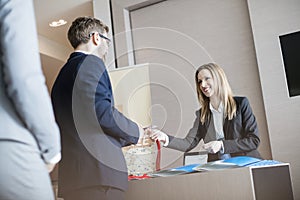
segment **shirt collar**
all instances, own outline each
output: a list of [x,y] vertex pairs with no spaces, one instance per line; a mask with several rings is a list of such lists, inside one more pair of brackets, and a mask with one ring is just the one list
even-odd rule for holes
[[221,102],[217,110],[213,108],[212,104],[211,103],[209,104],[211,112],[212,111],[214,111],[219,113],[223,113],[224,108],[223,103],[224,102]]
[[80,50],[76,50],[73,52],[78,52],[83,53],[89,55],[87,54],[92,54],[86,51]]

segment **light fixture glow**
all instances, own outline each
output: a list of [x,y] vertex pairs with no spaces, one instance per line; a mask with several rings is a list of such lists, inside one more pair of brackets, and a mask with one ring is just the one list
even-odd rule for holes
[[62,19],[61,19],[57,21],[54,21],[50,23],[49,24],[50,27],[58,27],[66,24],[68,22]]

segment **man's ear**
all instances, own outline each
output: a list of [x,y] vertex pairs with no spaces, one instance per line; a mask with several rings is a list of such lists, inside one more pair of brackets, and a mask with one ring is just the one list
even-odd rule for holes
[[93,42],[96,46],[99,45],[99,44],[101,41],[99,36],[97,35],[99,34],[93,34],[92,36],[92,40]]

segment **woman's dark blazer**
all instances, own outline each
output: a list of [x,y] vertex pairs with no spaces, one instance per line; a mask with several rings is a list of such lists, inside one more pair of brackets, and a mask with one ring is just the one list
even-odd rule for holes
[[[258,129],[255,117],[250,106],[248,99],[245,97],[233,97],[236,102],[237,108],[236,116],[231,120],[226,118],[223,125],[224,137],[225,138],[223,142],[224,146],[224,153],[229,153],[233,156],[241,155],[245,155],[260,158],[262,158],[257,150],[260,142]],[[212,122],[212,119],[204,123],[205,124],[200,123],[200,115],[201,109],[196,112],[196,118],[193,127],[189,131],[185,138],[177,138],[173,136],[169,136],[170,141],[168,147],[174,149],[186,152],[192,149],[197,146],[201,139],[205,139],[210,122]],[[210,154],[208,157],[214,157],[214,154]],[[213,158],[208,160],[214,160]]]

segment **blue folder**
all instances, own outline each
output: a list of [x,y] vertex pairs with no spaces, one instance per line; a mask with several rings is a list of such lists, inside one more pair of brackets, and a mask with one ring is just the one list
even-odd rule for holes
[[189,165],[182,166],[180,167],[170,169],[173,171],[179,171],[190,172],[194,172],[195,170],[193,169],[201,164],[191,164]]
[[246,166],[262,161],[262,160],[257,158],[246,156],[238,156],[236,157],[232,157],[224,160],[223,162],[227,163],[231,163],[237,165],[241,167]]

